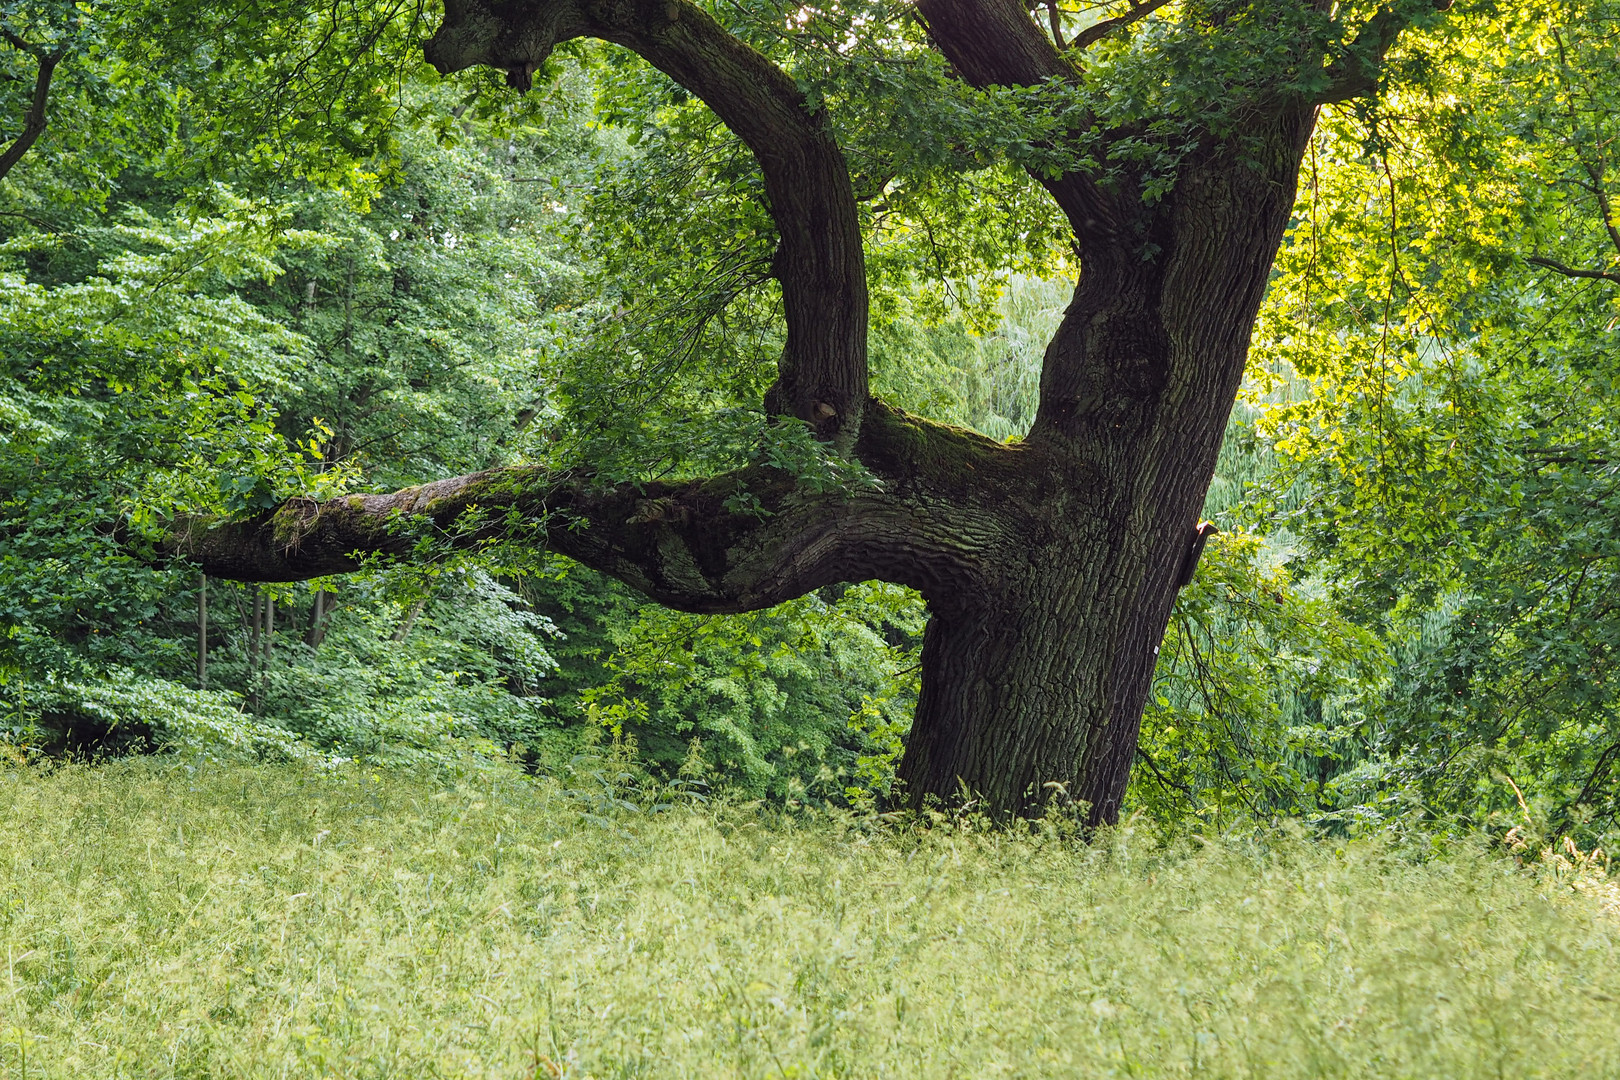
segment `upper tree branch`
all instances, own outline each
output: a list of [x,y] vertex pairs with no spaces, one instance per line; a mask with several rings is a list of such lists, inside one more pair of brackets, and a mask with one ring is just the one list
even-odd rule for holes
[[1527,256],[1525,262],[1549,269],[1566,277],[1603,280],[1620,283],[1620,272],[1599,270],[1588,270],[1573,268],[1550,258],[1535,256]]
[[748,147],[761,165],[770,211],[781,238],[774,269],[781,283],[788,332],[778,381],[766,404],[773,411],[801,416],[824,437],[855,438],[867,392],[867,291],[859,219],[845,162],[823,113],[813,112],[792,80],[764,56],[729,33],[697,5],[680,0],[447,0],[445,22],[424,50],[430,62],[444,74],[479,64],[505,69],[510,83],[525,90],[556,44],[578,37],[595,37],[631,49],[705,102]]
[[1610,196],[1604,183],[1603,169],[1582,157],[1581,163],[1592,182],[1588,189],[1595,197],[1605,230],[1617,253],[1620,253],[1620,225],[1616,221]]
[[1047,8],[1052,39],[1056,47],[1062,49],[1066,47],[1062,30],[1062,15],[1057,0],[1044,0]]
[[1071,44],[1071,48],[1082,51],[1112,32],[1130,25],[1170,2],[1170,0],[1148,0],[1135,5],[1119,16],[1101,21],[1082,31]]
[[1345,101],[1375,93],[1386,55],[1399,37],[1421,14],[1450,10],[1453,0],[1403,0],[1398,3],[1385,4],[1363,25],[1341,55],[1323,70],[1328,83],[1313,101],[1318,105]]
[[[1078,73],[1018,0],[919,0],[917,5],[932,40],[964,80],[979,89],[994,86],[1033,86],[1053,80],[1073,81]],[[1066,214],[1077,235],[1083,236],[1109,221],[1108,199],[1085,177],[1075,172],[1055,178],[1036,175]]]
[[934,41],[964,80],[975,87],[1034,85],[1050,79],[1072,79],[1076,72],[1063,58],[1053,41],[1036,25],[1023,5],[1014,0],[920,0],[917,6]]
[[66,53],[65,44],[54,50],[24,40],[8,28],[0,27],[0,36],[13,47],[34,57],[37,64],[36,80],[21,133],[0,155],[0,179],[4,177],[33,146],[48,125],[47,110],[49,92],[54,72]]
[[[1597,162],[1577,150],[1576,156],[1590,183],[1575,182],[1595,197],[1605,230],[1616,251],[1620,254],[1620,226],[1616,222],[1605,180],[1607,160],[1600,142],[1597,148]],[[1565,106],[1573,128],[1578,131],[1581,125],[1575,102],[1576,91],[1571,76],[1571,67],[1563,33],[1555,28],[1552,34],[1558,48],[1561,70],[1566,91]],[[1573,276],[1592,276],[1586,274]]]

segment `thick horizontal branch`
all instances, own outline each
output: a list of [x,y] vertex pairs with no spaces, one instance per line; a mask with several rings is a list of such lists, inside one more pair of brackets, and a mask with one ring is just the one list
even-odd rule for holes
[[767,403],[772,412],[799,416],[826,438],[841,434],[853,442],[868,384],[866,349],[868,300],[859,216],[843,156],[823,112],[813,112],[793,80],[753,48],[727,32],[705,11],[685,0],[447,0],[445,22],[424,49],[431,64],[446,73],[481,64],[502,69],[514,85],[526,89],[557,43],[579,37],[595,37],[632,50],[705,102],[754,154],[764,174],[769,209],[781,239],[773,270],[782,284],[787,335],[778,384]]
[[348,496],[324,502],[298,500],[242,520],[185,522],[168,540],[167,552],[196,561],[209,576],[246,581],[292,581],[350,572],[374,558],[409,560],[505,540],[547,547],[621,580],[666,606],[708,614],[765,608],[834,582],[878,579],[910,585],[944,606],[983,591],[1015,516],[996,509],[1009,493],[1025,485],[1018,451],[871,403],[859,450],[882,478],[877,489],[818,490],[777,469],[755,466],[691,482],[602,485],[522,467],[487,471],[384,494]]
[[[228,523],[192,523],[175,534],[172,549],[196,561],[209,576],[240,580],[299,580],[354,571],[369,559],[412,560],[512,539],[559,551],[624,581],[663,604],[691,611],[738,611],[767,606],[828,583],[818,549],[837,544],[837,520],[848,513],[848,499],[801,501],[797,514],[783,515],[792,480],[771,470],[751,469],[695,483],[603,486],[558,480],[539,470],[516,468],[481,472],[390,493],[347,497],[321,503],[295,499],[272,511]],[[760,513],[733,510],[727,501],[739,495],[761,504]],[[795,534],[791,552],[774,542],[783,531]],[[834,563],[844,562],[847,554],[837,551]]]
[[1600,270],[1592,270],[1573,268],[1550,258],[1535,256],[1527,256],[1525,262],[1551,270],[1564,276],[1574,278],[1603,280],[1620,283],[1620,272]]

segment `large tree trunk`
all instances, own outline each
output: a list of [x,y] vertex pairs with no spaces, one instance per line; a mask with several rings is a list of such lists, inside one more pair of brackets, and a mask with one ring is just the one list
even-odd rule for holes
[[1091,823],[1115,821],[1128,784],[1142,712],[1163,634],[1195,540],[1198,517],[1220,445],[1220,433],[1232,400],[1229,396],[1173,438],[1138,438],[1132,448],[1112,447],[1117,473],[1108,484],[1068,455],[1055,460],[1053,472],[1017,516],[1016,539],[1001,547],[983,571],[989,587],[969,600],[937,598],[924,640],[922,691],[899,775],[907,805],[968,795],[1001,813],[1034,814],[1052,798],[1088,804]]
[[[1040,413],[1028,441],[1047,474],[1017,516],[1019,536],[985,569],[992,588],[970,602],[935,614],[925,635],[922,696],[900,771],[904,799],[912,805],[969,795],[999,812],[1030,814],[1055,797],[1087,804],[1092,823],[1116,821],[1126,790],[1159,647],[1195,539],[1197,523],[1247,357],[1249,335],[1294,197],[1297,164],[1312,126],[1307,114],[1272,131],[1268,168],[1214,157],[1188,165],[1172,204],[1155,215],[1139,208],[1144,227],[1093,241],[1076,295],[1045,360]],[[1139,252],[1148,240],[1159,248],[1152,259]]]
[[1001,593],[983,603],[932,614],[924,637],[921,696],[898,776],[902,803],[925,806],[931,800],[979,799],[997,815],[1035,813],[1052,798],[1089,804],[1091,821],[1114,821],[1125,792],[1136,747],[1137,725],[1174,591],[1172,563],[1182,551],[1182,544],[1099,544],[1085,552],[1064,544],[1042,551],[1035,560],[1020,552],[1010,557]]
[[1195,526],[1220,443],[1216,415],[1206,417],[1205,438],[1140,446],[1110,499],[1108,487],[1089,483],[1059,487],[1065,476],[1037,486],[1038,502],[1023,507],[1016,541],[999,549],[983,574],[991,586],[965,602],[957,596],[936,602],[924,639],[921,700],[899,773],[908,805],[972,796],[1000,812],[1032,814],[1053,797],[1089,805],[1092,822],[1114,821],[1123,800],[1137,743],[1138,726],[1163,634],[1197,534]]

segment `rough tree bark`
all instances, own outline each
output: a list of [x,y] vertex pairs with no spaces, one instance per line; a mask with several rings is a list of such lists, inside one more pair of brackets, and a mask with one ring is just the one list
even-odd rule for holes
[[[1249,334],[1294,200],[1297,170],[1320,102],[1369,93],[1402,17],[1381,10],[1347,46],[1301,41],[1322,74],[1317,91],[1281,94],[1220,137],[1206,133],[1182,163],[1171,191],[1150,203],[1133,183],[1098,184],[1086,172],[1037,177],[1069,218],[1083,267],[1072,303],[1045,355],[1037,420],[1025,441],[1009,446],[905,414],[867,393],[867,304],[861,233],[845,164],[822,112],[812,112],[789,77],[687,0],[448,0],[446,21],[426,50],[441,72],[491,64],[525,88],[558,41],[591,35],[632,49],[704,100],[757,156],[781,242],[774,269],[782,285],[788,337],[767,409],[800,419],[879,478],[880,488],[849,493],[801,489],[792,477],[760,466],[686,483],[617,487],[516,468],[454,478],[391,494],[290,504],[241,522],[190,525],[173,543],[214,575],[242,580],[297,580],[354,569],[361,554],[408,555],[422,529],[472,544],[523,523],[553,548],[623,580],[665,605],[701,613],[759,609],[841,580],[885,579],[919,588],[930,604],[920,701],[899,772],[910,805],[968,794],[997,814],[1036,814],[1055,793],[1088,804],[1092,822],[1115,821],[1128,783],[1145,695],[1246,358]],[[920,19],[959,77],[981,87],[1077,79],[1074,50],[1061,51],[1018,0],[918,0]],[[741,488],[754,494],[764,513],[735,513],[726,501]]]

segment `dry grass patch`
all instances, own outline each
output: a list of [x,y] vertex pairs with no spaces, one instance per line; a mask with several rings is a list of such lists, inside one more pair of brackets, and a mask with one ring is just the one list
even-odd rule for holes
[[1620,929],[1600,893],[1472,851],[1419,861],[1375,842],[1331,843],[1291,839],[1166,853],[1129,828],[1090,848],[1059,836],[948,828],[902,835],[851,817],[783,817],[741,807],[588,814],[557,784],[472,772],[450,788],[403,776],[132,761],[98,768],[0,769],[0,952],[0,1077],[1224,1077],[1596,1077],[1620,1075]]

